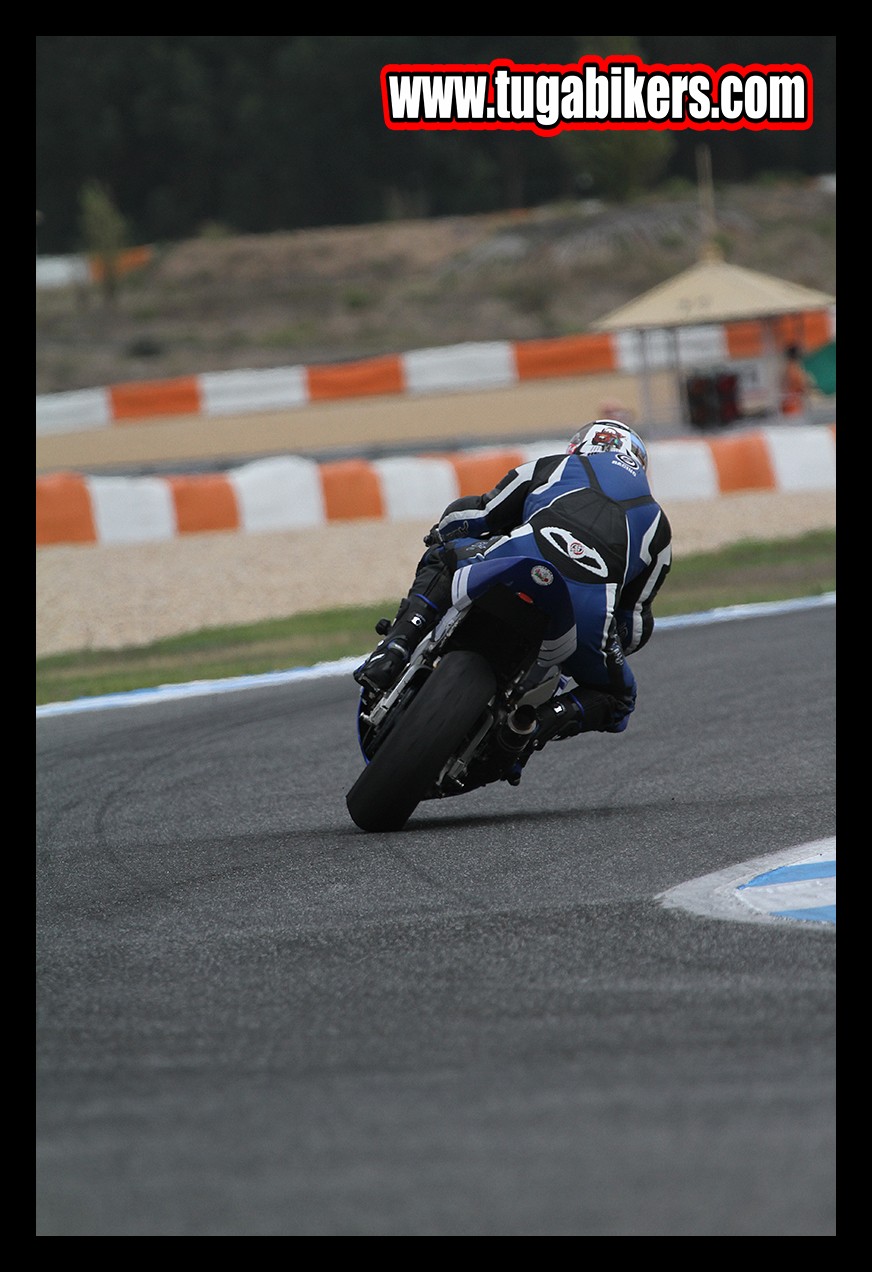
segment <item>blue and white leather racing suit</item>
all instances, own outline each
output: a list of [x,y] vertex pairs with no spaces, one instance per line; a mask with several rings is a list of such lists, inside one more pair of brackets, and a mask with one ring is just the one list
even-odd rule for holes
[[444,606],[445,599],[441,580],[446,564],[452,571],[452,599],[456,601],[464,594],[464,560],[473,555],[516,555],[520,547],[524,555],[540,558],[565,578],[572,600],[575,624],[566,631],[547,633],[539,661],[554,664],[579,687],[602,691],[613,702],[612,714],[593,726],[611,732],[622,732],[635,705],[636,680],[625,658],[645,645],[654,629],[652,603],[671,566],[671,530],[668,519],[652,495],[644,468],[632,455],[599,453],[590,456],[556,455],[529,462],[509,472],[489,493],[453,500],[434,528],[443,545],[422,556],[413,594]]

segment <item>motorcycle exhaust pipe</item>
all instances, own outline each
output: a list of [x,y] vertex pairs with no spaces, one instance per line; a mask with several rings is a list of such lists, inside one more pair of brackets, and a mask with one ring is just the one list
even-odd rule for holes
[[525,748],[530,738],[537,728],[538,720],[536,709],[528,704],[523,704],[508,716],[500,727],[498,737],[500,745],[508,751],[519,752]]

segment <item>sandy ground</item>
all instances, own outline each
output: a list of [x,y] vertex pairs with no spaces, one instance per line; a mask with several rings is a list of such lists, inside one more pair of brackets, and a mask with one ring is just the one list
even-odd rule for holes
[[[637,419],[643,415],[642,387],[636,376],[608,374],[530,382],[497,390],[453,392],[416,399],[400,396],[322,402],[292,409],[218,417],[174,416],[36,439],[36,474],[67,469],[93,471],[151,465],[213,463],[236,464],[252,457],[273,454],[328,454],[349,451],[362,453],[373,447],[392,449],[471,441],[486,444],[506,438],[569,437],[580,422],[598,417],[617,403]],[[650,377],[650,390],[668,415],[674,413],[674,387],[670,376],[659,373]],[[657,427],[646,428],[648,441],[659,435]],[[664,427],[663,435],[674,436],[677,429]]]
[[[332,524],[316,529],[254,534],[231,532],[187,536],[167,543],[107,546],[61,545],[36,551],[36,655],[87,649],[114,649],[202,628],[240,624],[336,606],[385,603],[387,613],[406,592],[423,549],[422,538],[431,525],[427,523],[395,524],[378,521]],[[37,472],[62,468],[87,472],[120,467],[200,465],[265,454],[406,447],[471,438],[484,444],[508,436],[567,438],[583,419],[596,418],[606,403],[618,401],[639,418],[641,385],[635,377],[591,376],[524,384],[510,390],[317,404],[300,410],[219,419],[177,418],[38,439]],[[707,501],[678,503],[666,509],[673,526],[675,555],[711,549],[741,538],[782,538],[835,524],[835,492],[796,495],[748,493]],[[650,441],[659,430],[646,429]]]
[[[36,555],[36,656],[88,648],[118,648],[201,628],[239,624],[335,606],[387,602],[386,614],[406,591],[423,548],[422,539],[430,524],[335,523],[319,529],[255,534],[217,533],[192,536],[161,544],[114,546],[65,545],[40,549]],[[667,511],[673,526],[675,556],[715,548],[739,539],[785,537],[835,525],[836,492],[804,494],[740,494],[709,501],[675,503]]]

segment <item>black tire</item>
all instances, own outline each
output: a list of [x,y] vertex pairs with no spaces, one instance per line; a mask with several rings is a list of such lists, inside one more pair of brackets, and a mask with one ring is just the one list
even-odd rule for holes
[[347,794],[346,802],[350,815],[357,826],[366,831],[400,830],[433,785],[446,761],[470,732],[495,692],[496,678],[486,658],[472,651],[455,651],[444,656]]

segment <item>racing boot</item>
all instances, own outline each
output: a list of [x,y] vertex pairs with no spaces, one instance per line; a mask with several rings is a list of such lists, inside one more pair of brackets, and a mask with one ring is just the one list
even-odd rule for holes
[[392,686],[408,663],[412,651],[426,634],[434,628],[441,612],[424,597],[418,594],[413,594],[402,601],[393,624],[388,626],[383,619],[376,627],[385,636],[366,661],[352,673],[354,680],[363,687],[371,689],[380,694]]
[[608,693],[594,689],[579,687],[548,701],[538,709],[538,726],[535,733],[535,747],[540,750],[548,741],[565,739],[589,731],[613,731],[618,721],[628,713],[626,704]]

